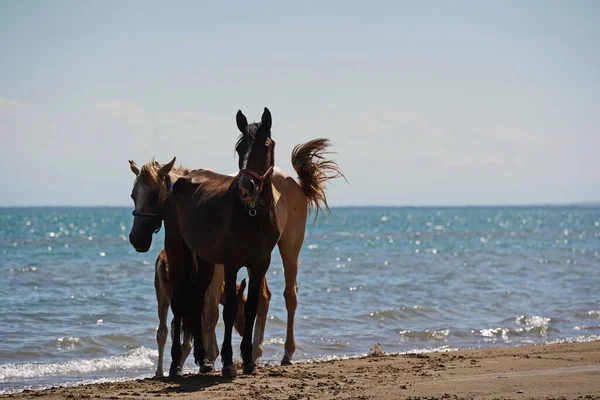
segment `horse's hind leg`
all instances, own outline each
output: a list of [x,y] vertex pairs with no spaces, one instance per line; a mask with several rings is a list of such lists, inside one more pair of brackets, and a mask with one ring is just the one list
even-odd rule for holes
[[172,343],[171,354],[172,360],[169,372],[169,377],[180,376],[182,372],[181,367],[182,350],[181,343],[181,332],[182,320],[181,316],[178,311],[178,307],[176,298],[173,298],[172,304],[172,308],[174,316],[171,326],[172,326]]
[[180,364],[181,371],[183,371],[183,367],[187,358],[189,355],[191,351],[192,345],[192,337],[191,333],[189,329],[184,329],[184,335],[182,347],[182,354]]
[[297,297],[298,287],[297,283],[298,263],[298,258],[303,239],[303,231],[300,240],[287,240],[290,238],[284,235],[278,244],[283,263],[285,282],[284,296],[287,310],[287,324],[286,339],[284,347],[284,355],[280,365],[292,365],[292,357],[295,351],[296,347],[294,335],[294,325],[295,313],[297,306]]
[[264,339],[264,334],[271,296],[271,292],[265,275],[261,288],[254,333],[253,342],[253,357],[255,361],[262,356],[262,343]]
[[203,317],[205,301],[205,294],[212,280],[214,272],[214,265],[199,258],[197,258],[198,270],[197,271],[194,297],[193,320],[194,353],[194,358],[196,365],[202,366],[204,362],[206,352],[205,343],[203,339]]
[[167,323],[168,311],[169,303],[167,299],[161,298],[159,293],[157,289],[158,310],[159,324],[156,337],[158,348],[158,363],[156,372],[154,376],[161,377],[165,374],[163,372],[163,368],[164,348],[167,340],[168,332]]
[[219,305],[223,290],[223,266],[218,264],[215,268],[213,278],[206,295],[204,311],[203,316],[204,320],[203,325],[203,337],[206,349],[204,362],[199,371],[203,373],[211,372],[214,368],[214,363],[219,354],[215,330],[218,322],[219,314]]

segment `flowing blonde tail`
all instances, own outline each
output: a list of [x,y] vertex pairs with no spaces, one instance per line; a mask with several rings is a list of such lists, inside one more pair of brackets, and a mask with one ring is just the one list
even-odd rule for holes
[[341,177],[346,179],[344,175],[335,161],[325,158],[325,156],[332,153],[326,150],[331,146],[329,139],[320,138],[312,140],[306,143],[295,146],[292,152],[291,161],[294,169],[298,175],[299,184],[307,197],[310,209],[316,210],[315,221],[318,213],[323,211],[323,207],[329,212],[329,208],[325,192],[325,184],[328,180]]

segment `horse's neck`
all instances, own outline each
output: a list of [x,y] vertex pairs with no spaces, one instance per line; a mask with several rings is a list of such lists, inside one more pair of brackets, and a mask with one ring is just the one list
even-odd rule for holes
[[265,183],[264,187],[257,201],[259,207],[257,211],[262,216],[264,223],[272,224],[277,227],[277,220],[271,220],[271,215],[276,219],[277,214],[275,191],[271,181]]

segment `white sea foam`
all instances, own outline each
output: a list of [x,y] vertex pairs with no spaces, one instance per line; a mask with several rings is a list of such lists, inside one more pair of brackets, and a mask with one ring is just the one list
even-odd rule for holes
[[587,315],[591,318],[600,318],[600,310],[591,310],[587,312]]
[[549,341],[544,342],[543,344],[546,345],[554,344],[571,343],[582,343],[596,341],[600,340],[600,335],[586,335],[584,336],[570,337],[562,339],[557,339]]
[[500,337],[505,340],[508,340],[508,336],[509,330],[504,328],[492,328],[488,329],[481,329],[480,332],[483,337],[488,338],[495,338]]
[[412,341],[416,340],[435,341],[439,341],[446,340],[450,334],[450,330],[446,329],[442,330],[429,330],[419,331],[403,330],[399,332],[401,337],[401,341]]
[[72,387],[84,385],[105,383],[110,382],[121,382],[133,380],[149,378],[153,376],[152,374],[145,374],[132,377],[106,378],[90,379],[72,382],[67,382],[62,384],[46,385],[28,385],[23,387],[13,388],[0,389],[0,395],[10,394],[23,392],[25,390],[41,390],[48,389],[52,387]]
[[0,381],[28,379],[46,376],[58,376],[70,374],[89,374],[94,372],[133,369],[151,368],[155,365],[151,357],[156,357],[158,352],[143,347],[139,347],[122,355],[102,358],[84,359],[55,363],[33,363],[11,364],[0,364]]

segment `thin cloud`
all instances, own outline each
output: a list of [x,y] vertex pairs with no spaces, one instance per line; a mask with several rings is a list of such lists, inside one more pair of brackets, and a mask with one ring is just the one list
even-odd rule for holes
[[25,103],[20,101],[14,100],[9,99],[4,97],[0,97],[0,109],[4,108],[5,109],[25,109],[27,110],[35,108],[33,104]]

